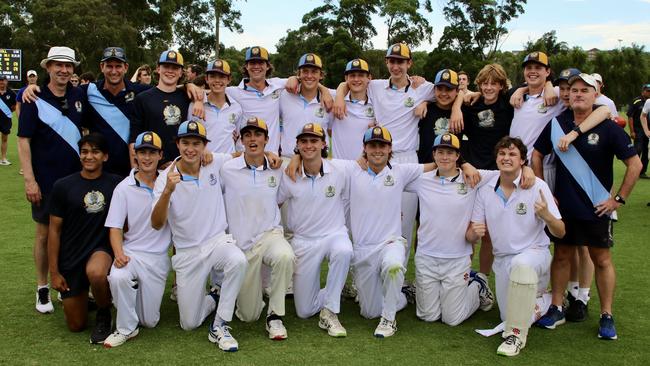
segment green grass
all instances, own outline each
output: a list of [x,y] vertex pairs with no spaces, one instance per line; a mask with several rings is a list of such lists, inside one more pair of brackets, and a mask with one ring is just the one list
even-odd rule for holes
[[[317,327],[317,317],[305,320],[296,318],[292,300],[288,300],[286,322],[290,338],[282,343],[267,340],[263,320],[250,324],[233,321],[233,332],[240,344],[240,352],[226,355],[207,341],[207,324],[196,330],[187,332],[180,329],[176,305],[165,295],[162,306],[162,320],[156,329],[143,329],[138,337],[119,348],[108,350],[88,343],[89,332],[71,333],[66,329],[60,304],[55,302],[55,314],[42,316],[34,310],[35,276],[32,257],[33,229],[29,206],[25,199],[16,150],[15,135],[10,140],[9,158],[14,164],[8,167],[0,166],[0,220],[3,224],[0,248],[0,364],[188,364],[201,362],[227,362],[237,364],[401,364],[405,365],[436,364],[444,365],[541,364],[594,364],[598,365],[647,364],[650,359],[649,344],[650,318],[647,314],[650,304],[647,292],[650,274],[646,261],[650,256],[647,241],[650,193],[650,181],[639,181],[626,206],[619,211],[619,222],[615,227],[614,261],[617,269],[618,283],[614,307],[619,337],[618,341],[608,342],[597,340],[598,295],[593,287],[589,320],[583,323],[563,325],[554,331],[531,329],[526,349],[515,360],[496,356],[496,349],[501,341],[499,337],[484,338],[475,333],[473,329],[492,327],[499,323],[498,310],[477,313],[466,322],[454,328],[438,323],[430,324],[417,320],[413,304],[398,314],[398,332],[394,337],[382,340],[371,337],[378,320],[366,320],[360,316],[358,306],[350,301],[343,301],[340,319],[348,331],[348,338],[334,340]],[[616,163],[617,187],[620,182],[623,170],[622,164]],[[412,278],[414,270],[410,267],[407,277]]]

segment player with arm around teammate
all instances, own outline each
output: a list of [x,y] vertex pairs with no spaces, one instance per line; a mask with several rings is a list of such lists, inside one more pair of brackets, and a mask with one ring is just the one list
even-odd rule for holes
[[153,132],[149,131],[140,134],[134,141],[135,156],[138,167],[115,188],[105,226],[109,228],[109,235],[115,258],[108,278],[114,303],[117,309],[116,330],[104,342],[104,348],[118,347],[139,334],[139,325],[146,327],[155,327],[160,319],[160,307],[170,266],[167,252],[171,241],[170,225],[166,225],[160,230],[154,230],[150,223],[152,204],[154,197],[153,188],[158,174],[157,167],[162,155],[162,142],[159,136]]

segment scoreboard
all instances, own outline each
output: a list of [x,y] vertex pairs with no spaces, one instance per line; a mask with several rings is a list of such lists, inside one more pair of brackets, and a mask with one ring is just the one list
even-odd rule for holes
[[22,50],[16,49],[4,49],[0,48],[0,74],[5,75],[8,81],[21,81],[22,71]]

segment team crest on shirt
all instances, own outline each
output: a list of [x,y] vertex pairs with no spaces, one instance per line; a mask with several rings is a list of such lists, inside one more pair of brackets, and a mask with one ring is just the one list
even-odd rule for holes
[[319,118],[323,118],[325,114],[325,109],[324,111],[323,107],[320,107],[315,110],[314,115]]
[[477,113],[479,127],[485,128],[489,128],[494,127],[495,121],[495,117],[494,112],[490,109],[488,109]]
[[391,175],[387,175],[384,180],[384,185],[387,186],[393,186],[395,183],[394,179]]
[[76,101],[74,105],[75,105],[75,108],[78,113],[81,113],[82,111],[82,102],[80,101]]
[[209,184],[213,186],[217,184],[218,182],[217,178],[214,173],[210,173],[209,178]]
[[587,140],[588,144],[593,145],[597,145],[599,141],[599,135],[596,133],[592,133],[588,135]]
[[268,187],[269,187],[273,188],[277,186],[277,181],[275,177],[276,176],[270,176],[267,180]]
[[331,185],[326,188],[325,196],[329,198],[334,197],[336,193],[335,188],[335,187]]
[[127,102],[130,102],[134,100],[135,94],[133,91],[130,91],[130,92],[126,94],[124,99],[126,103]]
[[98,191],[93,191],[86,193],[83,199],[86,212],[89,213],[97,213],[103,211],[106,204],[104,195]]
[[434,123],[434,132],[436,136],[441,135],[442,135],[448,132],[449,128],[449,120],[450,119],[443,117],[437,119]]
[[525,203],[521,202],[516,205],[516,210],[515,210],[518,215],[525,215],[527,212],[527,208]]
[[235,113],[231,113],[229,116],[229,123],[231,124],[235,124],[236,120],[236,116]]
[[167,125],[175,125],[179,124],[181,117],[181,113],[180,108],[175,105],[171,104],[165,107],[163,111],[164,120]]
[[10,100],[11,96],[7,94],[6,96],[5,94],[5,99],[8,100]]
[[457,187],[457,193],[460,195],[464,195],[468,193],[466,185],[463,183],[459,183]]
[[371,118],[375,116],[374,111],[375,110],[371,107],[369,107],[365,109],[364,113],[366,117],[370,117]]
[[415,101],[414,100],[412,97],[409,97],[405,100],[404,105],[404,106],[409,108],[414,106]]
[[548,111],[548,107],[547,106],[546,107],[543,103],[539,105],[537,109],[539,113],[543,113],[542,114],[547,112]]
[[278,89],[276,90],[271,94],[271,98],[274,99],[278,99],[280,96],[281,91],[282,90]]

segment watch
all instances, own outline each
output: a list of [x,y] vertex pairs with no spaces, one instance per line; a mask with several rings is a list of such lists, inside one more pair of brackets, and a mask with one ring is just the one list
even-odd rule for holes
[[577,136],[579,136],[583,134],[584,133],[580,130],[580,126],[577,126],[571,130],[575,132],[579,135]]
[[616,196],[615,194],[614,200],[620,204],[625,205],[626,202],[625,201],[618,193]]

